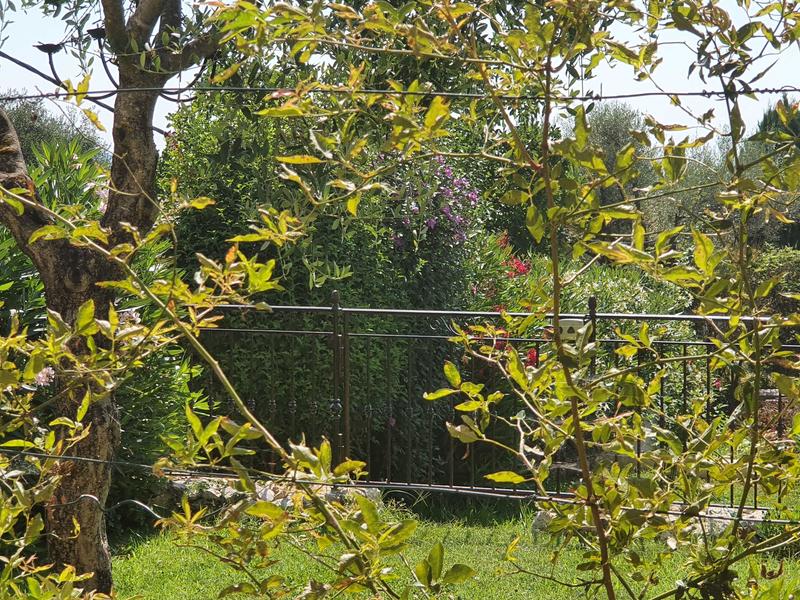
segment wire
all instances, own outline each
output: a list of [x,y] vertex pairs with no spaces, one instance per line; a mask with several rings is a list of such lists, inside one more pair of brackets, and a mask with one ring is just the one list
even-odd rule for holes
[[[443,493],[475,497],[576,505],[584,503],[570,494],[555,492],[550,495],[543,495],[531,490],[507,488],[484,488],[472,486],[452,486],[448,485],[381,481],[366,481],[345,483],[339,482],[325,482],[301,480],[278,475],[272,476],[263,476],[250,478],[257,482],[276,482],[305,483],[311,486],[350,489],[365,489],[373,488],[389,490],[402,490]],[[24,456],[98,464],[118,465],[151,470],[158,468],[161,472],[173,474],[192,479],[201,478],[217,478],[234,479],[235,473],[197,471],[177,469],[124,461],[107,460],[71,455],[59,455],[30,451],[17,451],[0,448],[0,454],[15,456]],[[737,520],[735,516],[719,514],[695,512],[689,513],[679,510],[650,510],[623,506],[623,510],[636,510],[643,513],[665,515],[680,517],[727,521]],[[800,520],[761,518],[744,516],[738,521],[752,523],[783,525],[800,525]],[[143,504],[134,500],[124,500],[105,510],[112,510],[125,503]],[[760,511],[766,514],[767,508],[747,507],[749,510]],[[77,502],[92,495],[84,494],[68,504]],[[710,504],[708,508],[723,508],[724,505]],[[673,506],[688,506],[680,503],[674,503]],[[150,514],[156,514],[147,507]]]
[[[104,99],[117,94],[151,92],[176,95],[190,91],[194,93],[211,93],[268,94],[294,92],[292,88],[281,87],[241,86],[181,86],[177,87],[149,87],[117,88],[87,91],[84,95],[89,100]],[[493,97],[485,93],[455,92],[440,90],[400,90],[364,88],[352,89],[331,87],[305,90],[304,94],[350,95],[356,94],[373,95],[430,97],[436,96],[454,99],[479,99],[488,100]],[[590,94],[551,97],[552,100],[561,102],[578,101],[611,101],[637,98],[660,97],[674,98],[683,97],[724,98],[727,92],[720,90],[701,90],[697,91],[655,91],[619,94]],[[0,101],[10,101],[51,98],[66,98],[76,95],[63,91],[33,93],[0,97]],[[741,90],[741,94],[779,94],[800,93],[800,86],[787,86]],[[543,101],[546,96],[538,94],[506,95],[501,94],[494,97],[504,100],[525,101]]]

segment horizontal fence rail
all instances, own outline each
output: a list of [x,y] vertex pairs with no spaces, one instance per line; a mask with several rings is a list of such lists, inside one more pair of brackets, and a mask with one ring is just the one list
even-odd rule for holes
[[[484,477],[491,472],[517,469],[514,458],[491,446],[461,443],[448,434],[446,422],[459,422],[453,402],[423,400],[423,393],[448,386],[441,371],[445,359],[457,363],[465,379],[485,384],[488,391],[508,389],[496,373],[466,356],[461,348],[449,341],[455,334],[454,324],[462,328],[493,321],[498,326],[503,316],[529,317],[532,313],[354,308],[341,306],[336,293],[330,306],[273,306],[268,313],[253,305],[226,305],[222,327],[203,330],[204,342],[211,348],[240,380],[234,382],[252,409],[284,440],[304,439],[314,444],[324,437],[331,440],[338,461],[347,457],[366,461],[368,468],[367,482],[400,489],[411,487],[485,489],[506,493],[531,493],[527,486],[497,485]],[[627,342],[618,336],[619,329],[647,322],[659,338],[652,341],[662,358],[674,360],[663,379],[657,401],[645,417],[662,428],[669,426],[667,416],[674,413],[684,414],[694,404],[702,401],[706,418],[729,413],[735,408],[733,375],[711,372],[714,345],[707,339],[709,327],[729,319],[721,316],[634,314],[595,312],[592,300],[586,313],[560,314],[560,319],[591,323],[597,351],[591,369],[597,373],[616,367],[633,368],[645,381],[654,374],[640,352],[626,358],[615,351]],[[566,448],[557,456],[546,484],[552,497],[569,496],[580,479],[575,459]],[[779,390],[767,389],[759,391],[772,420],[763,424],[777,440],[783,438],[787,425],[786,402]],[[544,335],[496,337],[491,343],[512,343],[523,354],[537,358],[553,342]],[[643,468],[639,456],[653,445],[650,439],[636,440],[634,466],[637,476]],[[486,436],[509,441],[509,433],[493,419]],[[259,459],[272,473],[281,470],[275,456],[265,450]],[[759,507],[759,487],[755,484],[750,505]],[[784,349],[798,352],[800,345],[786,345]],[[734,489],[724,501],[734,504]],[[542,315],[544,323],[553,315]]]

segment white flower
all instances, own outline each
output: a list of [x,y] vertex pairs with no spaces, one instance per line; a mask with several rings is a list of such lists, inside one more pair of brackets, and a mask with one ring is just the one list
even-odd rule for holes
[[34,381],[37,387],[43,387],[47,386],[51,384],[55,378],[55,370],[51,367],[47,366],[37,373],[35,377],[34,376]]

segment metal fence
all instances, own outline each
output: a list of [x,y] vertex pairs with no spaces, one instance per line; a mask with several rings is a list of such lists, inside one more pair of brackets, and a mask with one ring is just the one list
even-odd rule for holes
[[[269,315],[246,306],[226,306],[224,326],[203,332],[205,341],[217,353],[255,413],[285,440],[298,440],[302,434],[312,444],[325,437],[333,442],[335,459],[352,458],[366,461],[369,481],[399,487],[423,484],[435,489],[457,486],[475,489],[524,491],[524,486],[500,486],[485,480],[484,474],[517,467],[512,456],[482,444],[463,444],[448,434],[445,423],[459,420],[449,400],[424,401],[423,393],[448,385],[441,371],[445,359],[457,363],[466,377],[486,384],[487,389],[504,389],[505,382],[494,373],[464,356],[462,349],[450,342],[456,324],[460,327],[489,322],[501,324],[501,312],[354,308],[341,305],[335,293],[330,306],[273,306]],[[611,366],[637,366],[636,374],[646,380],[656,372],[641,352],[626,357],[615,351],[627,342],[619,334],[626,331],[636,335],[642,323],[647,323],[661,357],[677,357],[661,382],[656,404],[645,417],[662,428],[670,426],[668,414],[685,413],[700,402],[707,418],[732,411],[735,404],[732,392],[736,381],[710,368],[714,347],[707,339],[708,322],[725,318],[688,315],[627,314],[598,312],[592,300],[583,314],[560,314],[560,318],[592,322],[597,351],[592,368],[599,373]],[[778,390],[761,390],[768,422],[762,425],[777,439],[783,437],[788,416],[784,399]],[[554,464],[546,486],[555,495],[567,495],[578,474],[574,460],[565,449]],[[528,337],[501,339],[535,358],[552,344],[540,329]],[[486,435],[500,439],[511,434],[493,420]],[[258,459],[274,472],[280,467],[269,453]],[[638,458],[650,440],[636,440],[635,451]],[[758,506],[758,485],[751,500]],[[506,313],[525,318],[528,313]],[[510,415],[520,409],[509,405]]]

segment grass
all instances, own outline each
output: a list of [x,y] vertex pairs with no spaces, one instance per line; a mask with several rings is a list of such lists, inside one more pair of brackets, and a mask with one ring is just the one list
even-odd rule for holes
[[[465,563],[478,571],[478,576],[453,590],[461,599],[506,600],[524,599],[573,600],[584,596],[582,590],[563,587],[543,577],[548,576],[571,581],[584,551],[577,545],[572,545],[562,552],[555,567],[550,561],[552,552],[545,535],[531,533],[532,515],[526,513],[514,515],[489,513],[485,510],[463,513],[460,520],[448,520],[452,512],[433,508],[422,520],[406,556],[408,563],[412,565],[426,554],[436,541],[443,541],[445,548],[445,568],[456,562]],[[215,599],[221,590],[245,578],[200,549],[177,546],[175,537],[169,533],[131,539],[118,550],[114,566],[115,581],[121,598],[137,597],[146,600]],[[274,555],[280,561],[269,569],[271,573],[279,573],[300,587],[311,579],[327,580],[325,569],[302,552],[288,545],[280,545]],[[681,565],[687,555],[676,554],[659,569],[660,582],[651,592],[670,590],[682,575]],[[522,537],[517,555],[525,569],[537,574],[512,574],[509,565],[503,561],[506,545],[518,535]],[[791,559],[784,567],[788,589],[783,596],[800,591],[800,562]],[[740,566],[740,581],[747,581],[748,566],[759,572],[763,562],[769,570],[778,567],[778,560],[768,558]],[[642,557],[646,562],[658,550],[653,543],[642,548]],[[406,581],[411,581],[407,570],[399,560],[395,563]]]

